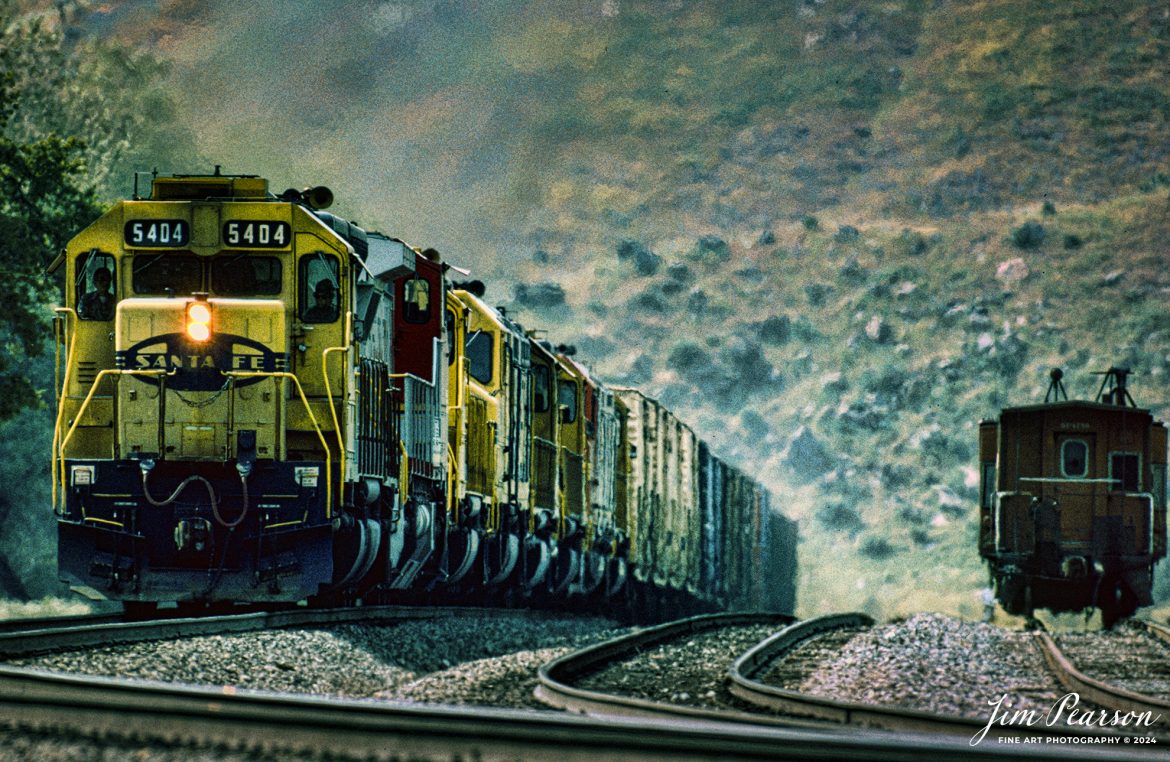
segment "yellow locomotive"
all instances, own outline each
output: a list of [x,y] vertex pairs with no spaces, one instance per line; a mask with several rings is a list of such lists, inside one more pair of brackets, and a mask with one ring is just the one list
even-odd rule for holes
[[793,609],[796,526],[769,507],[766,491],[718,459],[664,408],[633,390],[610,390],[565,352],[533,337],[501,310],[487,305],[475,285],[453,285],[439,254],[356,226],[325,211],[333,197],[324,187],[272,195],[262,177],[221,175],[154,177],[149,198],[121,201],[75,237],[53,265],[68,285],[55,323],[62,352],[52,468],[61,578],[79,592],[146,608],[164,600],[183,603],[457,599],[589,601],[619,609],[754,607]]

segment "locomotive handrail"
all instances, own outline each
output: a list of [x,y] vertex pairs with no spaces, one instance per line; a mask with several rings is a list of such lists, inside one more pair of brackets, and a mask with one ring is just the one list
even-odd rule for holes
[[[332,394],[329,378],[327,364],[328,355],[332,352],[348,351],[352,342],[352,311],[347,311],[345,316],[344,331],[343,335],[347,344],[324,348],[322,352],[322,373],[326,395],[338,442],[340,463],[339,472],[339,483],[342,490],[344,490],[347,453]],[[346,375],[343,368],[343,380]],[[327,503],[330,495],[327,491]]]
[[[58,408],[54,426],[51,461],[51,498],[54,512],[59,514],[57,500],[58,466],[61,470],[61,482],[64,483],[64,461],[57,456],[64,414],[64,402],[71,377],[70,370],[73,363],[76,340],[76,331],[69,332],[69,317],[78,318],[76,311],[67,307],[56,307],[53,312],[63,315],[65,319],[61,337],[63,342],[67,335],[69,339],[64,372],[61,377],[60,392],[57,400]],[[60,342],[56,342],[55,375],[60,369]],[[56,378],[54,391],[56,392]]]
[[[225,371],[223,375],[236,378],[260,378],[265,377],[290,379],[294,382],[299,396],[323,448],[325,455],[326,485],[326,518],[332,518],[331,487],[331,456],[329,448],[320,425],[317,421],[298,378],[295,374],[285,371]],[[342,458],[344,462],[344,452]]]
[[[55,452],[61,465],[61,493],[63,498],[66,488],[65,480],[64,457],[65,449],[79,425],[101,382],[107,376],[118,376],[129,375],[162,377],[176,374],[175,370],[102,369],[97,375],[92,383],[88,392],[77,412],[71,426],[66,434],[60,441]],[[63,408],[63,403],[59,409],[59,417]]]

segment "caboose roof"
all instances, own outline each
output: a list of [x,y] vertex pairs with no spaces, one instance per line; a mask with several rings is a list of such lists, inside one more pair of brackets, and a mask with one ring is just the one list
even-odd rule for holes
[[1011,407],[1007,407],[1002,410],[1002,414],[1017,413],[1032,413],[1070,411],[1081,410],[1092,411],[1118,412],[1123,411],[1136,414],[1151,416],[1150,409],[1109,404],[1084,400],[1076,400]]

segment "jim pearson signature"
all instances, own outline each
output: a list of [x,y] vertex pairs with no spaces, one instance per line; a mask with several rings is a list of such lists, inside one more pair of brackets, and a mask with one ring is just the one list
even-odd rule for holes
[[1012,705],[1006,694],[987,702],[991,708],[991,715],[986,725],[970,739],[970,746],[977,746],[993,727],[1029,728],[1042,724],[1049,728],[1059,725],[1063,727],[1075,727],[1081,729],[1121,727],[1148,728],[1160,720],[1161,714],[1154,715],[1152,711],[1138,712],[1122,712],[1118,710],[1079,710],[1080,696],[1074,692],[1066,694],[1046,709],[1011,709]]

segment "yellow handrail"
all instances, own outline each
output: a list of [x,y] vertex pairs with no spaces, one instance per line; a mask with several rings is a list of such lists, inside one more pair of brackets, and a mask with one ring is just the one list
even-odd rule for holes
[[[58,409],[54,427],[51,462],[52,476],[51,496],[54,512],[58,513],[57,493],[58,475],[58,467],[61,471],[60,477],[63,486],[64,482],[64,463],[58,456],[58,445],[61,435],[61,427],[63,422],[65,401],[67,396],[68,384],[71,379],[70,371],[73,362],[76,338],[76,328],[70,333],[69,326],[69,317],[77,318],[77,314],[73,309],[66,307],[56,307],[53,312],[64,315],[64,335],[68,337],[69,343],[66,355],[66,362],[65,369],[61,383],[61,391],[58,401]],[[59,366],[60,354],[60,349],[58,343],[56,361]]]
[[[57,460],[60,464],[61,494],[63,501],[66,489],[66,475],[64,466],[65,450],[82,419],[104,377],[130,375],[159,377],[173,375],[176,371],[158,370],[140,370],[102,369],[93,381],[87,394],[77,412],[73,423],[65,435],[56,446]],[[63,403],[59,413],[58,421],[62,417]]]
[[[285,371],[225,371],[223,375],[236,378],[257,378],[262,377],[291,379],[295,384],[298,394],[318,436],[325,454],[326,480],[326,518],[332,518],[331,484],[331,454],[321,427],[313,413],[299,380],[295,374]],[[344,451],[342,457],[344,463]]]
[[407,498],[409,494],[409,455],[405,444],[401,440],[399,441],[400,457],[399,490],[403,506],[405,506]]
[[[343,337],[348,344],[324,348],[322,352],[322,373],[327,400],[338,441],[340,462],[339,475],[339,482],[343,491],[345,482],[346,451],[342,432],[334,403],[328,374],[327,361],[328,355],[333,352],[348,351],[352,342],[352,311],[346,311]],[[346,375],[343,368],[343,383]],[[328,455],[328,448],[325,449]]]

